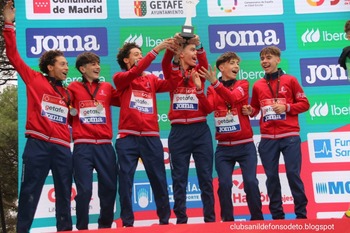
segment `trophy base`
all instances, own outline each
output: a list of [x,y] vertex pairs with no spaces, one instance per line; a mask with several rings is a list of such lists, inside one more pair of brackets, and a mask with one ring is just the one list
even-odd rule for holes
[[194,37],[194,27],[192,26],[188,26],[184,25],[183,27],[182,25],[182,33],[181,31],[180,36],[184,38],[185,39],[189,39]]

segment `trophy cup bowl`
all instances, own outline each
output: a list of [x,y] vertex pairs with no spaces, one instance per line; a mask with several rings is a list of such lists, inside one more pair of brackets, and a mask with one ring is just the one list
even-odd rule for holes
[[199,1],[200,0],[184,0],[184,5],[186,20],[183,26],[181,31],[180,36],[187,40],[194,37],[194,28],[191,21],[194,10]]

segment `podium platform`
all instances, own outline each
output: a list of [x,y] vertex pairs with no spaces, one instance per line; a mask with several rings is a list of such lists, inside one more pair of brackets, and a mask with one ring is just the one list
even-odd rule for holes
[[92,230],[79,231],[79,233],[153,233],[223,233],[227,232],[244,233],[283,233],[287,232],[310,233],[320,232],[335,233],[350,233],[350,218],[344,218],[340,219],[307,219],[285,220],[275,220],[253,221],[218,222],[212,223],[189,224],[173,225],[175,224],[163,225],[156,225],[138,227],[138,226],[126,228],[119,228]]

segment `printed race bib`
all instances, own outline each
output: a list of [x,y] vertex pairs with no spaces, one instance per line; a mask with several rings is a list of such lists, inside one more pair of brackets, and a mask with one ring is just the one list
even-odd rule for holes
[[59,97],[44,94],[41,103],[41,116],[46,117],[51,121],[56,123],[65,124],[67,123],[68,107],[67,107],[65,102]]
[[178,87],[174,93],[172,109],[176,111],[177,110],[185,110],[198,111],[198,107],[199,103],[197,96],[196,97],[196,92],[195,88],[193,88],[179,87],[179,89]]
[[147,92],[137,90],[133,90],[132,93],[132,94],[129,107],[135,109],[136,109],[141,112],[147,114],[153,114],[154,110],[152,94]]
[[[103,106],[102,110],[96,108],[98,103],[96,101],[92,100],[87,100],[83,101],[79,101],[79,107],[80,108],[79,113],[79,118],[81,123],[84,124],[106,124],[106,111],[104,107]],[[100,101],[99,103],[102,107],[104,103]]]
[[[263,121],[264,122],[275,120],[285,120],[286,118],[286,113],[284,112],[280,114],[277,114],[274,110],[273,112],[272,106],[275,102],[275,100],[273,99],[263,99],[265,100],[260,101],[261,109],[262,113]],[[283,98],[277,98],[276,101],[276,103],[282,104],[286,104],[286,100]]]
[[241,130],[241,128],[237,111],[236,107],[229,112],[225,110],[226,111],[216,111],[214,112],[215,122],[216,132],[219,133],[230,133],[237,132]]

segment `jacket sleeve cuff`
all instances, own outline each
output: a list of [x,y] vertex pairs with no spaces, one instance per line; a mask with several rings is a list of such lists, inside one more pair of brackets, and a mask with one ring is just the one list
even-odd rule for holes
[[212,85],[214,89],[218,87],[220,84],[220,83],[217,79],[215,82],[210,85]]
[[289,112],[290,110],[290,104],[285,104],[286,110],[286,112]]
[[249,114],[250,117],[254,117],[255,110],[256,109],[252,107],[252,111],[251,114]]
[[153,49],[152,48],[151,53],[156,57],[158,54],[158,52],[157,52]]
[[9,23],[5,22],[4,27],[5,28],[14,28],[14,24],[13,23]]
[[203,89],[197,90],[199,89],[196,89],[197,95],[200,95],[204,93],[204,90]]

